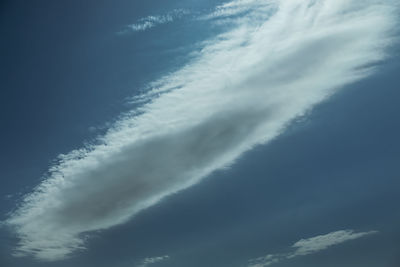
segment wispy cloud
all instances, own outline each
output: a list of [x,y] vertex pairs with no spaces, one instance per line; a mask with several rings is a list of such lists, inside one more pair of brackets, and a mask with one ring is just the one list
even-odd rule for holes
[[[59,260],[77,250],[84,249],[86,238],[90,232],[105,229],[124,223],[140,211],[152,206],[166,196],[195,184],[215,170],[228,167],[244,153],[255,146],[269,142],[278,136],[292,120],[304,114],[317,104],[325,100],[344,86],[371,74],[373,65],[386,57],[385,48],[391,41],[392,32],[396,27],[395,1],[321,0],[269,0],[250,4],[247,19],[239,19],[236,27],[208,41],[199,56],[181,69],[155,82],[147,96],[151,96],[142,107],[127,114],[121,119],[94,145],[88,146],[59,157],[59,161],[49,169],[49,175],[23,201],[7,220],[7,224],[14,229],[20,240],[15,253],[19,255],[31,255],[44,260]],[[266,3],[271,9],[263,16],[258,11],[260,2]]]
[[143,262],[137,267],[146,267],[152,264],[161,262],[169,259],[170,257],[167,255],[163,255],[165,256],[153,257],[144,259]]
[[377,231],[361,232],[357,233],[352,230],[342,230],[327,234],[314,237],[306,239],[302,239],[298,241],[292,245],[292,251],[288,253],[278,254],[270,254],[263,257],[258,258],[250,260],[248,267],[263,267],[271,265],[279,262],[283,260],[291,259],[299,256],[303,256],[313,254],[323,250],[325,250],[333,246],[341,244],[346,242],[377,233]]
[[255,13],[259,13],[267,11],[273,5],[273,1],[245,0],[238,0],[224,3],[218,6],[210,13],[199,17],[201,19],[209,20],[212,19],[223,19],[227,18],[236,17],[240,15],[245,15],[249,13],[254,17]]
[[123,30],[119,32],[119,34],[123,34],[131,32],[138,32],[147,30],[162,24],[173,22],[174,20],[182,18],[185,15],[189,14],[189,11],[182,9],[176,9],[164,15],[152,15],[139,19],[136,23],[129,25],[126,26]]

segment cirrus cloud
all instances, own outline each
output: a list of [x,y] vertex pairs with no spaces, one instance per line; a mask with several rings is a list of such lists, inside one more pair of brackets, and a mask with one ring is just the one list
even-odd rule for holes
[[[142,97],[148,101],[138,109],[126,114],[103,136],[99,138],[99,143],[73,151],[66,155],[60,155],[58,162],[49,168],[49,175],[29,194],[24,199],[6,221],[20,239],[14,255],[32,255],[41,260],[60,260],[78,250],[84,249],[86,240],[91,231],[103,230],[126,222],[143,209],[150,207],[165,197],[195,184],[215,170],[231,166],[242,154],[255,146],[269,142],[278,136],[293,119],[303,115],[315,105],[325,100],[344,86],[370,75],[374,70],[374,64],[385,59],[387,46],[391,43],[397,19],[394,1],[367,0],[362,2],[354,0],[276,0],[272,1],[245,1],[248,5],[245,17],[239,16],[233,28],[205,42],[205,46],[195,59],[179,70],[153,83],[153,89]],[[259,13],[260,4],[271,12]],[[234,6],[242,1],[234,0],[230,5]]]
[[126,26],[122,31],[118,32],[120,34],[124,34],[130,32],[138,32],[145,31],[152,28],[156,27],[156,26],[172,22],[175,20],[182,18],[183,16],[189,14],[189,11],[182,9],[176,9],[164,15],[150,15],[146,17],[139,19],[136,23],[132,24]]
[[342,230],[333,232],[323,235],[316,236],[306,239],[302,239],[293,244],[292,247],[293,251],[289,253],[279,254],[270,254],[266,256],[250,260],[248,267],[265,267],[279,262],[283,260],[290,259],[300,256],[304,256],[316,253],[327,249],[333,246],[337,245],[353,240],[363,237],[378,233],[377,231],[361,232],[357,233],[352,230]]
[[161,256],[155,257],[145,258],[142,262],[138,267],[146,267],[152,264],[158,263],[169,259],[170,258],[169,255],[163,255],[165,256]]

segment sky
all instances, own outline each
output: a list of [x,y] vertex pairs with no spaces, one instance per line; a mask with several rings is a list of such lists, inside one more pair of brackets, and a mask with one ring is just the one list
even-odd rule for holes
[[400,263],[400,230],[399,189],[400,135],[398,78],[400,73],[398,36],[399,4],[393,0],[235,0],[227,1],[159,0],[137,1],[125,0],[15,1],[0,2],[1,115],[0,266],[152,267],[209,266],[276,267],[329,266],[397,267]]

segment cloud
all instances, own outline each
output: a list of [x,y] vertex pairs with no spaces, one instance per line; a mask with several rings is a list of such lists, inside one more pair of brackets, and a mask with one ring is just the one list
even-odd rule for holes
[[292,245],[292,252],[281,254],[270,254],[266,256],[255,259],[250,260],[248,267],[263,267],[271,265],[279,262],[283,260],[290,259],[300,256],[310,255],[329,248],[333,246],[341,244],[345,242],[361,238],[362,237],[378,233],[377,231],[373,231],[356,233],[352,230],[341,230],[335,232],[306,239],[302,239]]
[[218,19],[224,19],[234,17],[241,15],[245,15],[251,12],[253,17],[256,13],[259,14],[266,11],[269,11],[272,5],[271,1],[247,0],[238,0],[236,1],[226,2],[217,6],[211,13],[198,17],[201,19],[209,20]]
[[142,210],[150,207],[165,197],[198,183],[203,178],[216,170],[229,167],[245,152],[258,145],[267,143],[277,137],[291,121],[305,114],[315,105],[325,100],[344,86],[372,74],[375,64],[387,58],[386,48],[391,42],[397,18],[395,1],[321,0],[264,1],[271,9],[262,16],[258,13],[259,4],[250,5],[247,19],[238,18],[238,23],[231,29],[210,39],[196,58],[179,70],[152,83],[153,88],[140,98],[146,100],[139,109],[126,114],[96,143],[60,156],[57,163],[50,167],[48,174],[32,193],[28,194],[6,221],[20,239],[14,255],[32,255],[41,260],[58,260],[84,248],[91,231],[103,230],[124,223]]
[[137,32],[144,31],[162,24],[173,22],[175,20],[181,18],[189,13],[188,11],[181,9],[176,9],[164,15],[158,15],[156,16],[152,15],[139,19],[136,23],[126,26],[123,30],[118,33],[121,34],[125,34],[131,32]]
[[357,239],[363,237],[367,235],[376,234],[378,231],[374,231],[357,233],[351,230],[344,230],[340,231],[334,232],[324,235],[322,235],[307,239],[303,239],[295,243],[292,247],[296,249],[292,257],[306,255],[318,252],[319,251],[324,250],[332,246],[351,240]]
[[148,258],[144,259],[143,262],[137,267],[146,267],[152,264],[161,262],[169,259],[170,257],[167,255],[163,256]]

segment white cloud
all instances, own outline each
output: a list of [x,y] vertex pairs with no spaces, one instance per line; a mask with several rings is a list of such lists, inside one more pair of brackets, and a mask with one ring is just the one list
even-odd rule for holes
[[168,23],[180,18],[189,13],[188,11],[181,9],[176,9],[164,15],[158,15],[156,16],[152,15],[139,19],[136,23],[126,26],[124,30],[123,30],[118,33],[122,34],[130,32],[137,32],[144,31],[162,24]]
[[[249,4],[249,15],[244,19],[239,19],[235,28],[210,40],[195,60],[178,71],[153,83],[154,88],[144,98],[151,96],[148,102],[119,121],[96,144],[59,156],[59,162],[50,168],[48,177],[30,193],[6,221],[13,228],[20,240],[15,253],[19,255],[31,255],[44,260],[57,260],[85,247],[85,240],[90,232],[105,229],[124,223],[140,211],[152,206],[164,197],[195,184],[215,170],[228,167],[244,153],[253,147],[270,141],[278,136],[292,120],[302,115],[349,83],[355,82],[371,73],[373,64],[386,58],[385,48],[390,42],[397,18],[392,1],[367,0],[361,3],[357,0],[275,0],[266,2],[272,10],[261,17],[258,11],[259,4]],[[257,16],[251,16],[253,10]]]
[[141,267],[146,267],[152,264],[161,262],[169,259],[170,257],[167,255],[164,256],[154,257],[144,259],[142,263],[138,266]]
[[283,260],[290,259],[300,256],[310,255],[329,248],[333,246],[341,244],[348,241],[358,239],[362,237],[378,233],[377,231],[373,231],[356,233],[352,230],[341,230],[335,232],[306,239],[302,239],[292,245],[292,249],[295,249],[291,252],[282,254],[270,254],[266,256],[255,259],[250,260],[248,267],[263,267],[271,265],[279,262]]
[[266,12],[273,5],[272,1],[247,0],[238,0],[236,1],[226,2],[216,7],[212,13],[201,16],[200,15],[200,19],[204,19],[208,20],[213,19],[223,19],[240,15],[244,15],[251,12],[252,18],[257,13]]
[[293,255],[293,257],[298,256],[311,254],[319,251],[324,250],[330,247],[347,241],[357,239],[364,236],[374,234],[378,232],[374,231],[357,233],[351,230],[343,230],[341,231],[334,232],[324,235],[322,235],[307,239],[303,239],[295,243],[292,248],[297,248]]

